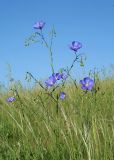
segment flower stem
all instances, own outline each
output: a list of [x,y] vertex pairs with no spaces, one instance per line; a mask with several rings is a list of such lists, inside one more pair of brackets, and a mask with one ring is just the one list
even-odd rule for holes
[[51,45],[49,46],[43,35],[42,30],[41,31],[41,37],[43,41],[48,49],[50,54],[50,64],[52,71],[53,74],[54,72],[54,67],[53,62],[53,58],[52,45],[53,34],[52,33],[51,41]]

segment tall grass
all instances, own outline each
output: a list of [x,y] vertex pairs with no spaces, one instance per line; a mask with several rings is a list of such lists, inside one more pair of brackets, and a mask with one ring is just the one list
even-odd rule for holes
[[67,95],[64,101],[59,101],[58,112],[56,110],[56,104],[50,97],[45,94],[39,89],[37,87],[32,90],[27,90],[21,89],[18,93],[20,97],[17,97],[15,102],[9,103],[6,102],[6,98],[10,93],[5,94],[1,94],[0,99],[0,160],[114,160],[114,78],[102,81],[99,81],[99,90],[95,93],[89,92],[85,93],[81,90],[79,86],[77,88],[73,83],[66,84],[64,90],[67,94]]

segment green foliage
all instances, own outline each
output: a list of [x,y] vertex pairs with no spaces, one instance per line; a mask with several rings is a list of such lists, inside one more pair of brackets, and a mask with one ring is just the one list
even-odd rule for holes
[[[95,92],[88,92],[86,93],[81,90],[79,86],[77,88],[73,83],[65,84],[64,90],[67,94],[66,98],[63,102],[59,100],[58,115],[56,111],[56,103],[47,95],[43,93],[40,89],[36,88],[29,90],[25,90],[21,88],[18,93],[16,100],[12,103],[7,103],[6,98],[10,93],[6,95],[1,94],[0,99],[0,160],[102,160],[114,160],[114,79],[110,79],[102,81],[98,80],[97,74],[95,74],[97,81],[96,85]],[[56,92],[60,92],[57,89]]]

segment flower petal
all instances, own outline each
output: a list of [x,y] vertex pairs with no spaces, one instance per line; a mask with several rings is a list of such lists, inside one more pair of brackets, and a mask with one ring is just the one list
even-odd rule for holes
[[87,90],[87,87],[83,85],[81,88],[83,89],[81,90]]
[[80,80],[80,84],[85,85],[85,81],[84,80]]

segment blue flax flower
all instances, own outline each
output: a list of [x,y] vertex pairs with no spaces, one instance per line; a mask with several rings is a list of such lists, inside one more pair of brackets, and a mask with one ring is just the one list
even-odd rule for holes
[[11,102],[15,101],[15,98],[13,97],[8,97],[7,100],[7,102]]
[[80,80],[80,84],[82,85],[81,89],[82,87],[82,90],[86,90],[91,91],[94,85],[94,81],[89,77],[86,77],[82,80]]
[[60,99],[63,100],[64,100],[64,99],[66,95],[64,92],[61,92],[60,95]]
[[64,73],[54,73],[53,76],[54,76],[56,80],[66,79],[67,77],[68,76]]
[[82,43],[81,43],[77,41],[73,41],[71,45],[70,44],[70,49],[76,52],[81,48],[82,48]]
[[54,77],[53,75],[49,77],[45,82],[45,83],[47,87],[52,87],[56,82],[56,80],[55,75]]
[[53,78],[54,76],[56,80],[60,80],[61,78],[61,73],[56,73],[52,74]]
[[43,30],[41,29],[45,26],[45,22],[41,21],[40,22],[36,22],[33,27],[35,28],[33,29],[38,29]]
[[51,87],[55,85],[54,84],[59,80],[68,78],[66,77],[68,76],[64,73],[53,73],[52,76],[49,77],[45,82],[45,83],[47,87]]

